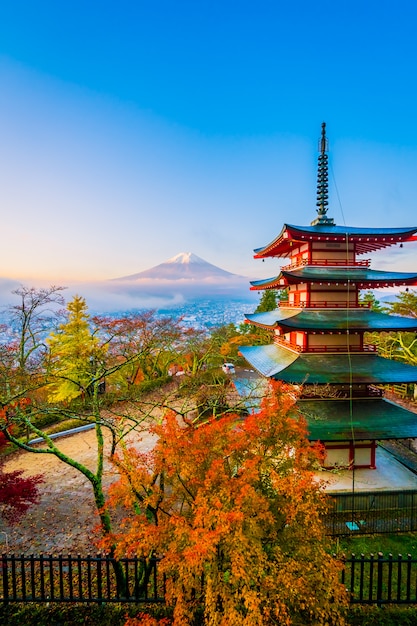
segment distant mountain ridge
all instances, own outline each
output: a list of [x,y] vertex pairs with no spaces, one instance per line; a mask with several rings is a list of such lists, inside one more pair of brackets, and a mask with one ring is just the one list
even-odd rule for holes
[[179,280],[202,281],[210,281],[235,279],[243,279],[244,277],[227,271],[206,261],[193,253],[189,252],[186,253],[182,252],[162,263],[147,270],[134,274],[114,279],[112,280],[120,281],[163,280],[175,281]]

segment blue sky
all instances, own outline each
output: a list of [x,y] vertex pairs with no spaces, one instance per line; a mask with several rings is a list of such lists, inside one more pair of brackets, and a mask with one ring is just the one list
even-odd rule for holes
[[[417,4],[411,0],[265,1],[140,1],[135,2],[6,0],[0,7],[0,192],[2,216],[2,244],[0,248],[0,277],[28,281],[100,280],[137,273],[186,250],[232,272],[262,279],[276,272],[276,265],[253,260],[252,251],[273,239],[284,222],[308,225],[315,216],[317,145],[322,121],[326,121],[330,143],[331,182],[329,214],[340,224],[375,226],[404,226],[417,224]],[[417,253],[407,246],[390,257],[375,254],[374,268],[391,266],[406,270],[417,269]]]

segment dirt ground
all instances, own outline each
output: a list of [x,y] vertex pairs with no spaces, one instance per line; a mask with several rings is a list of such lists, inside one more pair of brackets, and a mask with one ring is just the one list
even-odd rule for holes
[[[4,469],[8,471],[23,469],[26,476],[43,474],[44,481],[40,486],[40,499],[37,505],[32,506],[16,525],[8,525],[0,520],[0,552],[7,552],[13,554],[96,554],[98,550],[95,542],[101,537],[97,530],[98,516],[95,508],[92,487],[88,480],[78,471],[59,460],[53,454],[35,454],[31,452],[19,451],[7,458]],[[94,471],[96,470],[97,453],[95,431],[94,429],[59,438],[59,448],[65,453]],[[155,442],[155,436],[150,434],[144,421],[140,432],[131,437],[129,443],[144,451],[151,449]],[[106,488],[117,479],[117,473],[110,463],[106,462],[104,468],[103,484]],[[155,418],[161,417],[162,413],[158,405],[158,394],[148,396],[149,405],[155,405],[152,413]],[[176,385],[169,391],[173,394],[170,399],[177,408],[185,408],[184,400],[179,400],[178,407],[174,401]],[[234,387],[230,392],[229,401],[239,402],[239,397]],[[107,458],[110,445],[110,437],[106,440]]]
[[[31,475],[42,474],[45,480],[40,486],[40,500],[38,504],[31,507],[18,524],[11,526],[1,523],[0,528],[0,552],[7,552],[17,554],[94,554],[98,552],[95,542],[98,536],[95,530],[98,520],[95,508],[91,484],[80,472],[62,462],[50,454],[37,454],[21,451],[10,456],[5,464],[6,472],[22,468],[27,476]],[[94,471],[97,458],[95,429],[60,438],[59,446],[64,452]],[[104,473],[104,483],[107,487],[117,478],[117,474],[112,466],[106,461]],[[144,432],[138,445],[144,450],[152,447],[154,439],[149,433]]]

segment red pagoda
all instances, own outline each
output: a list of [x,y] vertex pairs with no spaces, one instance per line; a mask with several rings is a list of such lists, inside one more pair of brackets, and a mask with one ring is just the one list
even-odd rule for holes
[[364,342],[366,332],[403,331],[417,331],[417,320],[373,311],[360,301],[360,290],[417,285],[417,273],[370,270],[370,260],[362,257],[376,250],[416,240],[417,227],[403,228],[366,228],[338,226],[327,216],[328,198],[328,146],[323,122],[318,167],[317,218],[308,226],[284,225],[278,236],[264,247],[255,250],[255,258],[274,257],[288,259],[276,277],[250,283],[253,290],[287,290],[287,300],[280,300],[277,310],[245,316],[248,323],[271,331],[272,344],[240,347],[240,352],[254,369],[264,376],[301,386],[300,411],[307,419],[311,441],[320,440],[326,448],[325,467],[376,468],[376,448],[378,440],[417,438],[417,415],[384,398],[383,386],[406,383],[417,383],[417,367],[380,357],[375,346]]

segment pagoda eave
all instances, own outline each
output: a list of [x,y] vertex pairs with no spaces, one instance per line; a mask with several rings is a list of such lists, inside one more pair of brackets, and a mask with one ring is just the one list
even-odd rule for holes
[[319,440],[323,442],[351,440],[353,430],[356,441],[368,440],[404,439],[417,437],[417,413],[408,410],[386,399],[370,399],[344,400],[298,400],[297,406],[307,421],[310,440],[315,441]]
[[342,308],[335,310],[321,310],[295,307],[289,309],[281,308],[271,311],[244,315],[246,323],[270,330],[279,327],[283,330],[289,332],[298,330],[304,332],[346,332],[347,324],[351,332],[413,332],[417,331],[417,319],[373,311],[367,308],[354,309],[350,308]]
[[238,349],[243,357],[263,376],[298,385],[309,384],[390,384],[417,383],[417,368],[413,366],[380,357],[374,354],[323,354],[297,353],[275,343],[261,346],[243,346]]
[[279,276],[263,280],[255,281],[250,281],[251,286],[249,290],[256,291],[267,289],[271,289],[278,290],[285,289],[288,285],[287,281],[281,273]]
[[358,254],[369,253],[395,245],[417,240],[417,227],[405,228],[386,228],[374,229],[345,227],[333,225],[329,226],[319,225],[304,227],[285,224],[279,235],[271,242],[265,246],[254,250],[254,258],[283,257],[288,256],[293,245],[297,243],[313,242],[354,243]]

